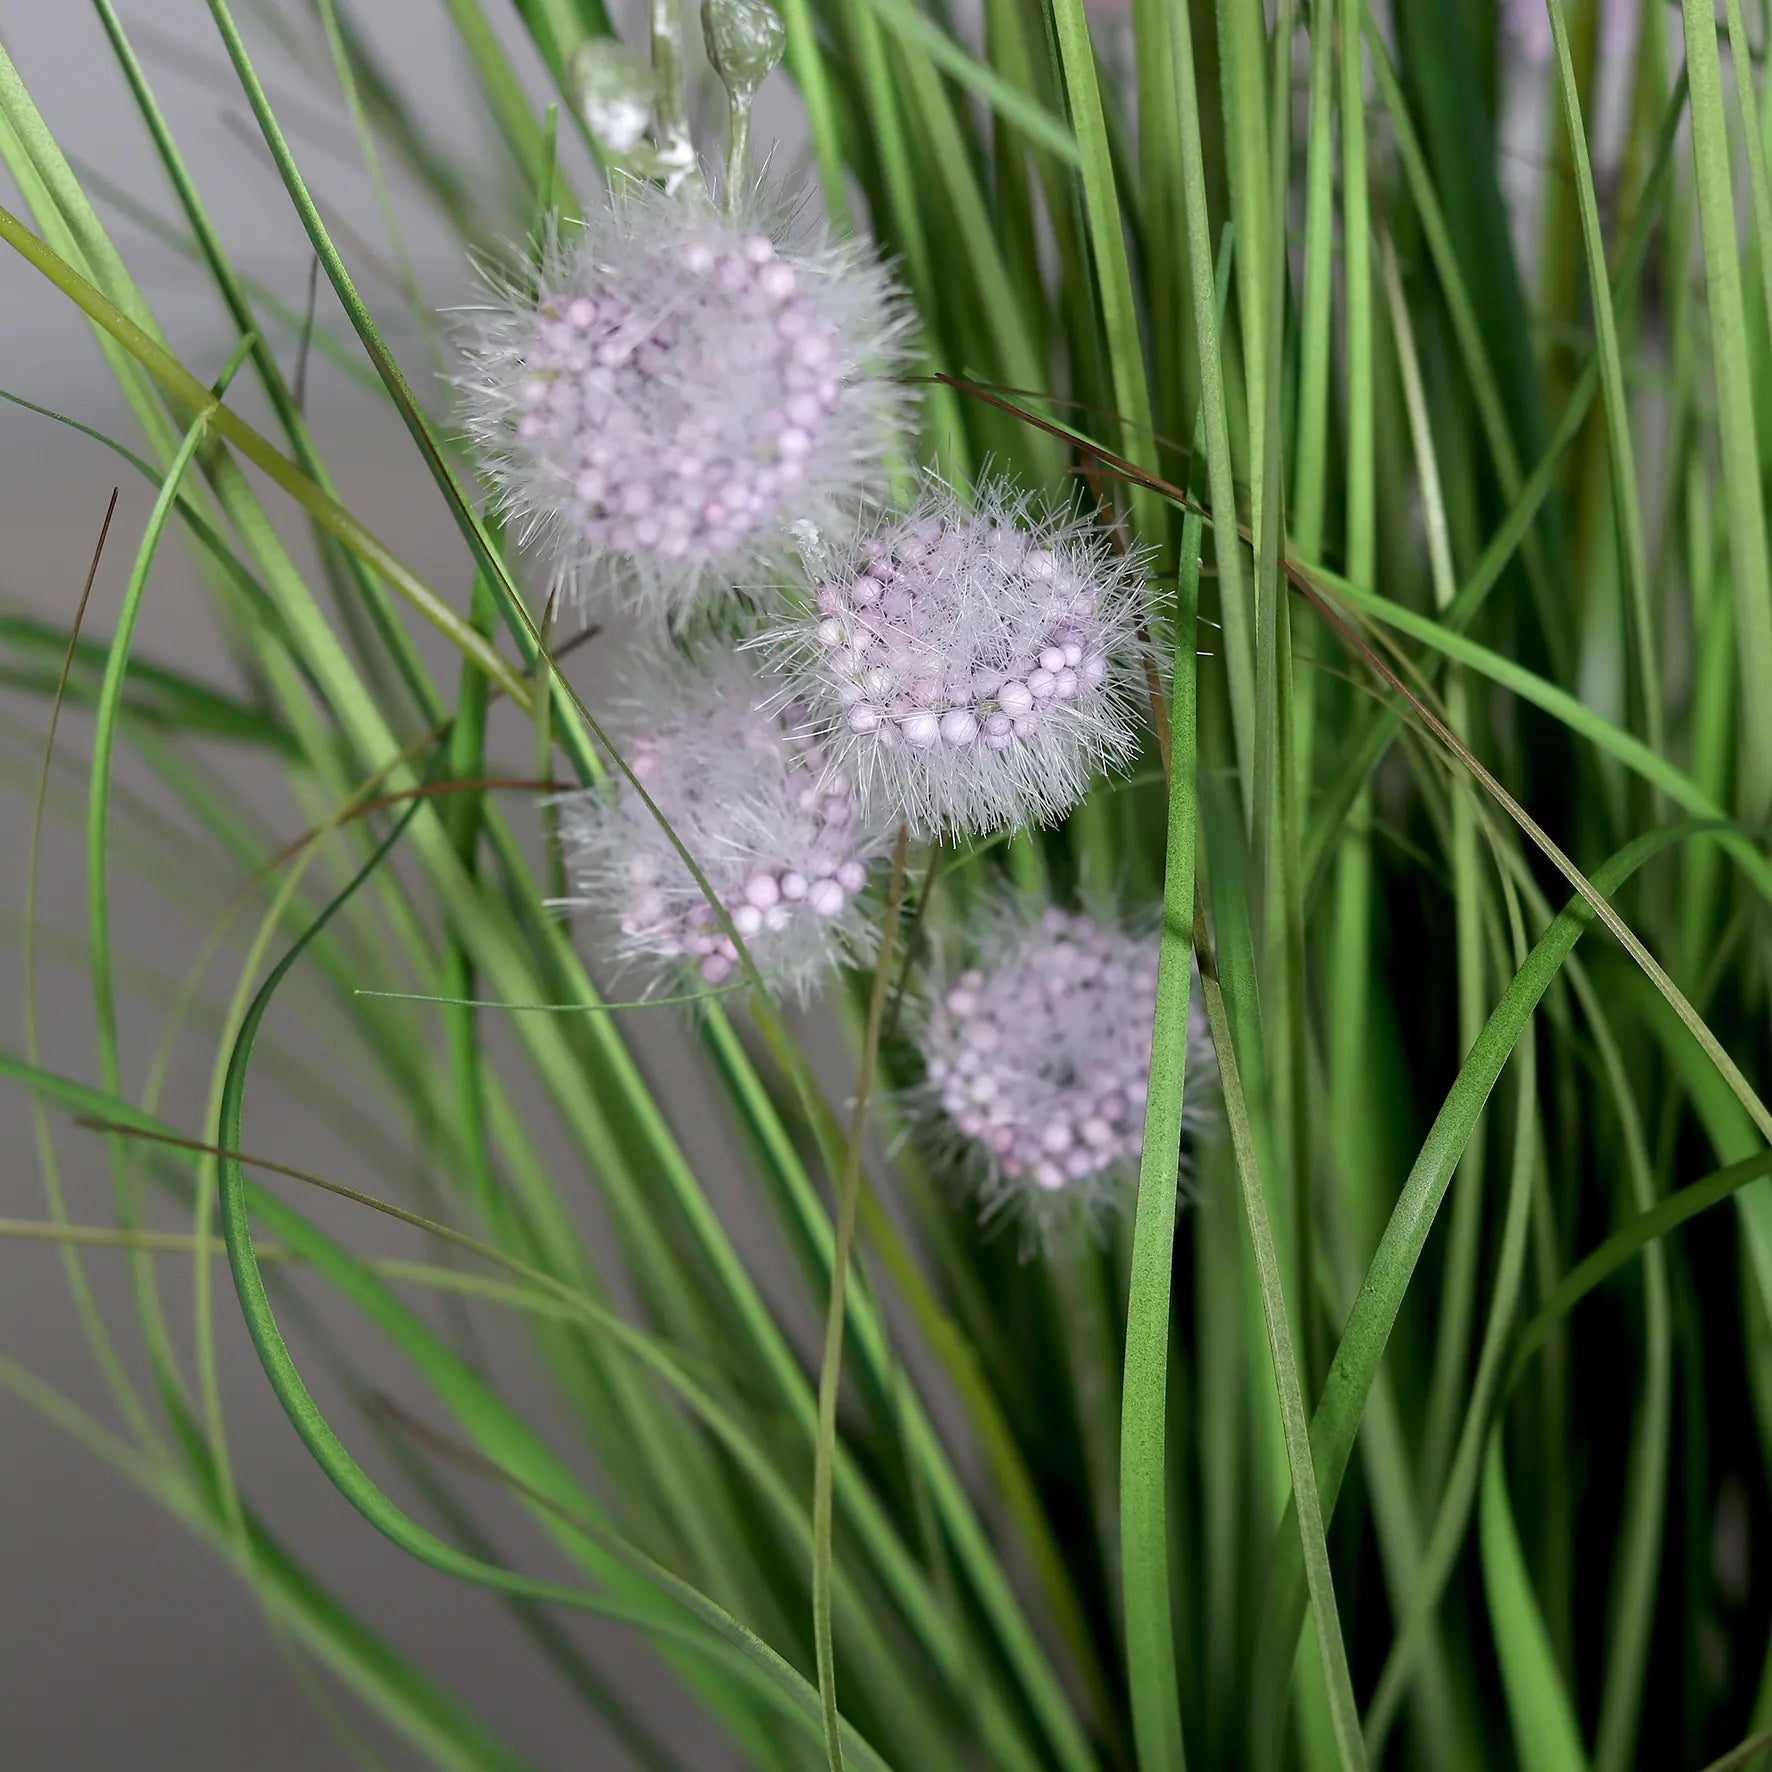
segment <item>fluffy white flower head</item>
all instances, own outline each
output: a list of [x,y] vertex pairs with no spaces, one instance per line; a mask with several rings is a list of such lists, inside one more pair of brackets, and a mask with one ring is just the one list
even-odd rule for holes
[[[956,1137],[977,1176],[984,1216],[1012,1216],[1047,1244],[1078,1225],[1096,1225],[1124,1206],[1135,1190],[1148,1081],[1159,946],[1155,934],[1136,936],[1106,922],[1054,908],[1031,912],[1017,902],[1004,904],[984,923],[973,967],[942,980],[926,1007],[919,1035],[927,1076],[927,1102],[946,1134]],[[1184,1124],[1191,1131],[1206,1122],[1215,1066],[1201,1006],[1190,1002]]]
[[893,379],[904,323],[902,303],[885,270],[861,247],[833,244],[818,226],[797,222],[794,207],[760,196],[730,215],[632,181],[616,181],[606,202],[545,247],[536,263],[494,282],[494,300],[464,327],[465,369],[458,379],[469,437],[522,539],[541,548],[554,572],[584,597],[681,625],[700,600],[756,576],[758,563],[784,550],[795,522],[843,527],[859,499],[877,485],[904,422],[905,398]]
[[1140,685],[1142,561],[1113,554],[1097,528],[1073,515],[1033,512],[1028,499],[1001,481],[986,482],[971,509],[932,476],[917,507],[811,562],[820,576],[815,605],[772,635],[798,696],[816,711],[820,731],[881,821],[903,819],[920,836],[983,832],[1060,817],[1080,799],[1098,770],[1136,755],[1135,713]]
[[[777,706],[744,660],[721,656],[696,669],[673,661],[644,672],[624,751],[631,767],[709,881],[771,988],[804,995],[824,970],[868,943],[870,926],[858,903],[871,866],[887,845],[887,837],[863,823],[852,787],[831,769],[828,755],[804,735],[801,711]],[[717,987],[737,974],[737,951],[664,829],[625,782],[609,797],[586,791],[562,800],[561,830],[577,904],[615,916],[624,953],[661,983],[675,976]]]

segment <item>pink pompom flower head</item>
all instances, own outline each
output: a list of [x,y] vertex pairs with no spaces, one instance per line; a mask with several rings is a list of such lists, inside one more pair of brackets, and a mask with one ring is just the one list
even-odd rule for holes
[[[804,734],[800,711],[777,706],[745,660],[722,654],[693,665],[675,659],[642,669],[623,748],[630,766],[708,880],[772,992],[805,996],[827,970],[871,945],[871,923],[860,904],[871,866],[889,846],[890,834],[864,823],[851,785],[832,771],[827,754]],[[648,974],[648,987],[675,982],[721,986],[738,975],[738,952],[659,820],[624,782],[607,795],[592,789],[562,797],[560,831],[574,891],[566,904],[607,913],[617,921],[620,952]]]
[[[1141,1149],[1156,991],[1158,942],[1154,929],[1135,934],[1110,921],[1011,899],[992,906],[972,937],[971,964],[934,981],[916,1030],[927,1077],[920,1094],[926,1120],[975,1178],[983,1218],[1019,1222],[1029,1243],[1051,1249],[1084,1228],[1098,1229],[1134,1197]],[[1183,1125],[1190,1133],[1208,1124],[1216,1067],[1196,984],[1189,1010]]]
[[903,434],[908,401],[893,375],[902,354],[905,307],[887,272],[862,246],[835,243],[798,205],[759,192],[732,213],[619,176],[582,224],[550,238],[533,261],[489,275],[492,297],[462,328],[463,371],[456,378],[469,441],[517,534],[581,600],[679,628],[704,600],[725,598],[786,549],[796,523],[842,528],[879,484]]
[[987,478],[970,508],[931,475],[915,508],[886,518],[850,542],[806,551],[817,589],[767,637],[795,697],[813,709],[818,731],[881,822],[904,820],[920,838],[985,832],[1059,818],[1080,800],[1098,771],[1136,756],[1142,673],[1143,556],[1113,554],[1098,526],[1076,515],[1040,509],[1006,482]]

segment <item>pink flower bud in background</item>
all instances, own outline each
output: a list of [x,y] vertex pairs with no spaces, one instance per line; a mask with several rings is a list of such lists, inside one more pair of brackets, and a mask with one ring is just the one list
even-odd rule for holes
[[[984,1218],[1015,1218],[1047,1246],[1080,1224],[1094,1225],[1128,1204],[1135,1190],[1141,1148],[1157,975],[1158,936],[1134,934],[1103,920],[1012,899],[993,908],[975,932],[970,966],[933,982],[918,1033],[928,1079],[923,1097],[933,1120],[971,1161]],[[1207,1123],[1216,1067],[1197,990],[1190,1007],[1183,1124],[1190,1132]]]
[[[774,706],[746,660],[716,655],[692,667],[676,661],[643,669],[623,748],[631,767],[704,874],[773,992],[805,996],[826,970],[872,945],[871,926],[860,905],[870,866],[889,848],[891,836],[860,817],[851,785],[832,772],[827,754],[805,734],[799,710]],[[738,951],[661,824],[628,783],[617,782],[609,795],[590,790],[562,798],[560,827],[574,891],[568,903],[615,919],[621,953],[649,973],[648,984],[720,986],[739,977]]]

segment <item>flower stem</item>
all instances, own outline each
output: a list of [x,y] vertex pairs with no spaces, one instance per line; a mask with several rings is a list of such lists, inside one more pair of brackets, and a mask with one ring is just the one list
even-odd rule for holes
[[860,1184],[861,1155],[870,1091],[876,1066],[906,874],[908,830],[899,827],[870,999],[856,1093],[843,1163],[819,1391],[813,1503],[813,1604],[816,1665],[830,1772],[841,1772],[843,1761],[835,1684],[832,1602],[833,1469],[848,1271],[855,1230]]
[[663,166],[666,190],[676,192],[696,166],[689,125],[682,22],[680,0],[650,0],[651,61],[654,77],[654,134],[656,151]]
[[722,206],[728,213],[733,209],[739,194],[749,183],[751,100],[750,93],[734,89],[729,93],[729,126]]

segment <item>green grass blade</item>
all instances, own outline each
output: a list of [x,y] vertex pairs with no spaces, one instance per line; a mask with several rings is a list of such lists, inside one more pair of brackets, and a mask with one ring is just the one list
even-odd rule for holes
[[1222,990],[1200,901],[1195,899],[1193,944],[1200,959],[1202,991],[1219,1066],[1227,1124],[1235,1158],[1245,1217],[1253,1246],[1287,1458],[1293,1485],[1296,1531],[1288,1536],[1301,1560],[1327,1686],[1336,1750],[1344,1772],[1365,1768],[1366,1756],[1335,1599],[1308,1423],[1293,1349],[1280,1265],[1275,1251],[1263,1184],[1257,1162]]
[[907,0],[861,0],[890,32],[920,49],[961,87],[978,95],[1000,117],[1029,141],[1073,168],[1085,163],[1077,138],[1065,124],[990,66],[969,54],[954,38]]
[[[326,530],[377,572],[461,652],[471,659],[525,711],[531,704],[530,686],[378,538],[311,480],[298,466],[224,404],[210,418],[214,431],[267,474]],[[118,342],[188,413],[204,410],[208,403],[207,390],[178,360],[9,212],[0,207],[0,237]]]
[[1246,776],[1254,755],[1255,674],[1251,609],[1245,593],[1219,323],[1215,291],[1205,168],[1191,31],[1176,28],[1171,34],[1180,125],[1180,146],[1192,304],[1200,370],[1210,508],[1226,659],[1225,663],[1236,757]]
[[869,1003],[867,1026],[841,1180],[819,1389],[819,1409],[814,1471],[812,1594],[815,1644],[825,1750],[831,1772],[841,1772],[844,1762],[840,1716],[838,1711],[831,1599],[832,1572],[833,1474],[836,1433],[836,1416],[846,1318],[845,1299],[855,1228],[869,1096],[874,1078],[903,891],[908,833],[901,825],[893,855],[892,872]]
[[1663,748],[1662,695],[1659,677],[1660,637],[1651,611],[1647,555],[1636,484],[1636,452],[1633,444],[1628,400],[1594,182],[1562,0],[1547,0],[1556,58],[1565,131],[1571,150],[1596,337],[1596,348],[1611,470],[1614,516],[1639,683],[1640,709],[1648,742],[1657,752]]
[[[1579,894],[1564,907],[1519,967],[1462,1064],[1412,1166],[1348,1317],[1310,1427],[1324,1516],[1332,1516],[1368,1395],[1439,1207],[1464,1148],[1503,1067],[1562,964],[1595,919],[1593,907]],[[1306,1602],[1295,1527],[1289,1521],[1277,1539],[1275,1575],[1263,1628],[1266,1690],[1275,1690],[1274,1674],[1289,1668]],[[1590,876],[1595,891],[1610,898],[1650,857],[1711,827],[1682,823],[1644,834],[1613,856]]]
[[[171,464],[146,523],[119,609],[96,706],[87,807],[87,872],[89,959],[101,1080],[104,1089],[121,1096],[123,1088],[111,951],[108,840],[111,774],[134,634],[158,548],[184,476],[205,437],[209,414],[206,410],[195,417]],[[169,1400],[180,1392],[179,1366],[167,1334],[150,1263],[140,1259],[133,1264],[138,1309],[157,1384]],[[119,1140],[111,1139],[107,1146],[117,1215],[125,1227],[137,1220],[125,1153]],[[241,340],[214,386],[213,401],[218,404],[253,343],[250,338]]]
[[1628,1221],[1574,1267],[1558,1283],[1520,1333],[1514,1345],[1505,1389],[1511,1391],[1551,1332],[1583,1300],[1640,1253],[1711,1208],[1736,1196],[1742,1189],[1772,1174],[1772,1150],[1764,1150],[1680,1187]]
[[1530,1581],[1507,1494],[1499,1432],[1492,1437],[1485,1462],[1479,1511],[1479,1535],[1492,1636],[1500,1666],[1518,1756],[1523,1772],[1586,1772],[1587,1762],[1573,1708],[1557,1671],[1555,1655]]
[[1734,598],[1737,654],[1741,688],[1740,805],[1749,823],[1760,825],[1772,811],[1772,703],[1761,690],[1772,678],[1772,593],[1752,386],[1714,8],[1705,0],[1683,0],[1684,35],[1691,110],[1692,152],[1704,263]]
[[[1722,820],[1725,811],[1677,766],[1566,691],[1490,649],[1465,638],[1450,627],[1327,573],[1316,573],[1338,596],[1361,612],[1419,640],[1452,661],[1478,673],[1543,709],[1580,737],[1617,759],[1693,818]],[[1761,893],[1772,897],[1772,864],[1743,834],[1731,833],[1724,841],[1748,878]]]
[[1157,993],[1127,1303],[1120,1442],[1120,1506],[1127,1676],[1139,1764],[1151,1772],[1181,1772],[1185,1759],[1170,1588],[1167,1445],[1168,1361],[1181,1125],[1192,970],[1192,926],[1196,841],[1196,658],[1201,518],[1191,510],[1183,521],[1169,708],[1169,793]]

